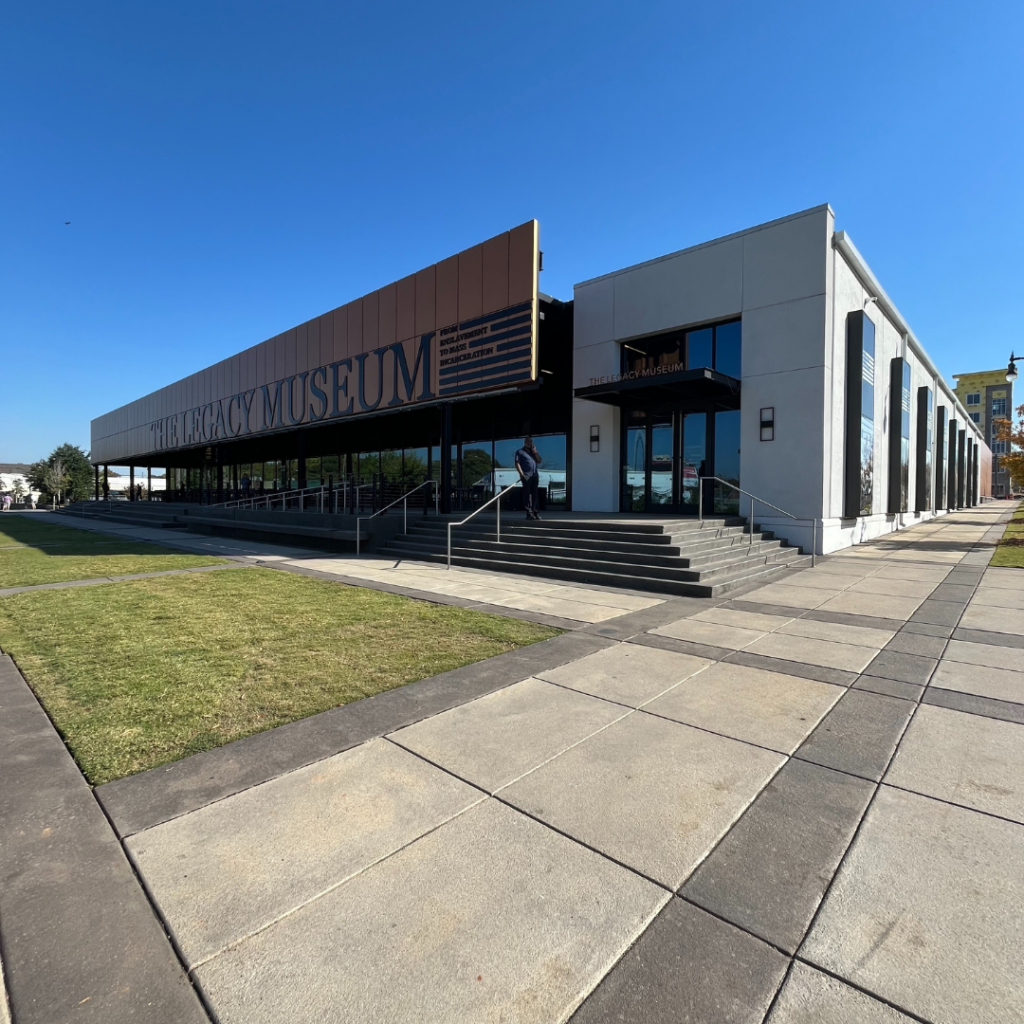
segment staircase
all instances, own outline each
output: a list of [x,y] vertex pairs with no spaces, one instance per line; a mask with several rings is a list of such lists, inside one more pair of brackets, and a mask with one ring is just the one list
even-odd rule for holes
[[[755,526],[753,544],[742,518],[691,519],[651,522],[641,520],[553,519],[534,522],[503,516],[501,542],[496,541],[494,516],[482,516],[466,525],[452,528],[452,565],[552,578],[567,582],[596,584],[688,596],[714,597],[750,583],[761,582],[780,571],[810,565],[810,557]],[[445,562],[447,549],[446,518],[418,518],[415,524],[381,548],[379,554],[420,561]]]

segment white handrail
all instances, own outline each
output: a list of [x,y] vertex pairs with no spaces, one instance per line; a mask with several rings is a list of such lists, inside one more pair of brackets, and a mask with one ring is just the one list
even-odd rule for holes
[[425,486],[435,485],[435,507],[437,507],[437,496],[438,492],[436,488],[437,481],[428,479],[391,503],[369,516],[357,516],[356,529],[356,555],[360,556],[361,531],[360,524],[365,519],[369,521],[401,502],[403,503],[403,532],[408,533],[407,506],[408,497]]
[[490,505],[497,502],[497,532],[496,539],[500,544],[500,499],[516,487],[522,487],[521,482],[504,487],[495,495],[464,519],[458,522],[447,522],[447,570],[451,569],[451,559],[452,537],[451,531],[453,526],[463,526]]
[[816,564],[816,519],[812,517],[799,517],[743,489],[731,482],[715,476],[698,476],[698,519],[703,522],[703,481],[708,480],[716,481],[731,488],[741,494],[748,496],[752,502],[748,519],[749,527],[749,539],[748,546],[752,548],[754,523],[754,506],[755,500],[796,521],[809,521],[812,526],[811,566]]

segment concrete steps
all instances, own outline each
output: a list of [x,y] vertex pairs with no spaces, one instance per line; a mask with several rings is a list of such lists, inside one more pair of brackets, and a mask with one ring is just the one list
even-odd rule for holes
[[[481,518],[453,531],[452,564],[460,566],[688,596],[715,596],[766,578],[788,568],[804,567],[811,559],[766,531],[755,530],[753,538],[745,531],[745,520],[730,518],[652,522],[636,521],[558,520],[531,522],[503,518],[501,542],[496,539],[494,517]],[[428,519],[411,525],[408,533],[398,535],[381,549],[382,554],[418,561],[445,562],[447,554],[447,519]]]

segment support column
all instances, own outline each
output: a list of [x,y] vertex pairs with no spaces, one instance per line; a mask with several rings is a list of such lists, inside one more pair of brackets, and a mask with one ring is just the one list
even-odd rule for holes
[[306,462],[306,436],[305,431],[300,431],[298,435],[297,476],[297,485],[299,489],[304,489],[307,485]]
[[450,402],[441,404],[440,408],[441,412],[440,473],[439,485],[440,489],[440,510],[443,515],[451,512],[451,452],[452,430],[452,406]]
[[152,466],[147,466],[147,500],[152,501]]
[[94,467],[94,498],[98,501],[100,497],[99,468],[96,464]]
[[109,487],[108,466],[104,464],[103,471],[103,496],[105,499],[109,498]]
[[129,466],[130,474],[130,489],[129,500],[133,502],[136,500],[135,485],[135,472],[133,464]]

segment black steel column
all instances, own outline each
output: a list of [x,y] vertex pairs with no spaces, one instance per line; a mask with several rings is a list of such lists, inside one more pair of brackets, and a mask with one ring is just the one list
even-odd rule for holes
[[957,467],[956,509],[963,508],[965,504],[965,490],[966,480],[965,476],[966,462],[966,429],[961,429],[958,434]]
[[152,501],[152,466],[147,466],[147,500]]
[[440,513],[451,513],[451,453],[452,431],[452,403],[442,403],[440,407],[441,412],[440,477],[439,483],[440,491]]
[[94,473],[95,483],[94,492],[95,500],[99,501],[100,495],[99,472],[99,467],[97,464],[94,468]]
[[109,487],[108,466],[104,464],[103,471],[103,489],[104,499],[109,498]]
[[129,500],[134,502],[136,498],[135,489],[135,484],[134,465],[129,465],[130,475],[130,491]]
[[306,462],[306,435],[304,431],[298,433],[297,483],[298,489],[304,489],[307,485]]

